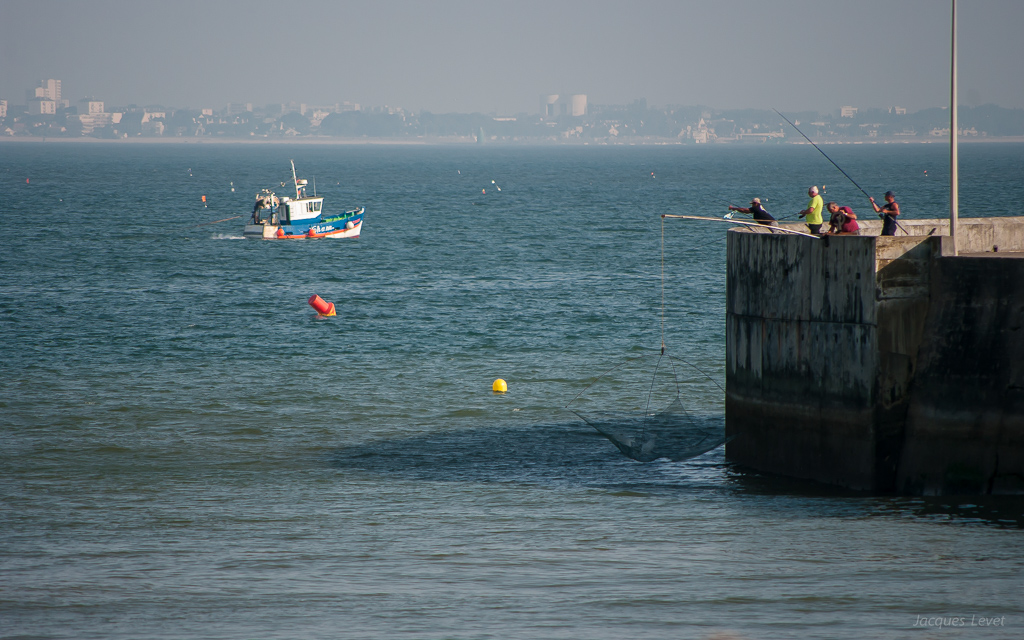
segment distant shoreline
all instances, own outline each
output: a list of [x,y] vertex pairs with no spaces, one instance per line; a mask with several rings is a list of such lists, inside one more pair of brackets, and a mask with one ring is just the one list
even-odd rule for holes
[[[255,145],[259,144],[284,145],[353,146],[377,145],[392,146],[474,146],[478,144],[474,138],[466,137],[403,139],[377,138],[329,138],[299,137],[290,139],[268,138],[249,139],[243,138],[145,137],[106,139],[85,137],[71,138],[53,138],[29,136],[2,136],[0,144],[37,144],[46,143],[135,145],[140,144],[215,145]],[[481,146],[673,146],[697,147],[782,145],[808,145],[806,140],[777,141],[769,143],[761,142],[730,140],[699,144],[668,139],[643,138],[625,138],[617,140],[583,141],[570,141],[535,139],[510,141],[498,140],[484,142]],[[949,144],[948,138],[907,139],[903,138],[878,138],[867,140],[849,138],[818,141],[817,145],[892,145],[915,144]],[[991,144],[1024,143],[1024,136],[1007,136],[1003,137],[962,137],[957,141],[961,144]]]

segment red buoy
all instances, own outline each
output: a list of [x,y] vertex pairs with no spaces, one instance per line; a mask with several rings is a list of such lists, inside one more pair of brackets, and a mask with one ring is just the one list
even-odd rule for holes
[[335,304],[326,302],[319,296],[315,294],[309,298],[308,303],[322,316],[335,316],[336,314]]

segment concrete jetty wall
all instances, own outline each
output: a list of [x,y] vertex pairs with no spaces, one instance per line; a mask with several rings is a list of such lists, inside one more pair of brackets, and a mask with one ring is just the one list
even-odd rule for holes
[[[726,422],[730,440],[725,453],[730,460],[763,471],[875,492],[941,493],[973,487],[980,492],[1016,491],[1014,477],[1024,477],[1020,403],[1014,391],[1024,363],[1010,347],[997,374],[972,377],[974,388],[988,390],[988,395],[929,391],[928,381],[976,354],[966,344],[982,345],[982,338],[998,332],[1024,350],[1024,332],[1012,329],[1021,322],[1021,307],[1003,303],[1003,313],[971,314],[965,301],[987,309],[987,300],[1024,300],[1024,280],[1013,270],[1024,268],[1024,259],[953,258],[942,220],[920,220],[902,224],[914,235],[891,237],[870,236],[873,221],[866,223],[865,235],[814,238],[734,229],[728,235]],[[994,256],[1024,249],[1024,218],[972,220],[958,227],[960,251]],[[982,425],[983,437],[951,427],[980,414],[991,416]],[[952,353],[943,340],[955,327],[964,334]],[[964,437],[980,442],[972,456],[960,457]],[[998,416],[978,404],[981,397],[1004,408]],[[960,416],[938,431],[934,415]],[[983,267],[960,267],[967,260],[983,260]],[[980,279],[992,285],[976,298]],[[958,413],[949,410],[955,396]]]
[[934,295],[929,308],[910,405],[896,488],[902,493],[920,494],[977,493],[1024,493],[1024,284],[1024,259],[995,259],[984,257],[968,257],[936,261],[932,274]]

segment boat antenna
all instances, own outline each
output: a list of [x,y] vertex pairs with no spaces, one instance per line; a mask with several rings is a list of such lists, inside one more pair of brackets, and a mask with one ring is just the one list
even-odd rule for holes
[[294,164],[294,159],[290,160],[293,176],[293,182],[295,187],[296,195],[296,199],[300,198],[299,190],[296,172]]

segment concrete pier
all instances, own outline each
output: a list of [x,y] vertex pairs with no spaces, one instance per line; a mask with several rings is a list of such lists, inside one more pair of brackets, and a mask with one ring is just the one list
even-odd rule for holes
[[1024,269],[1024,249],[1024,218],[963,219],[957,229],[961,255],[954,258],[946,220],[900,221],[911,235],[879,238],[877,221],[862,224],[862,235],[815,238],[738,228],[728,233],[726,430],[733,438],[726,447],[727,459],[757,470],[873,492],[921,494],[974,493],[1024,493]]

